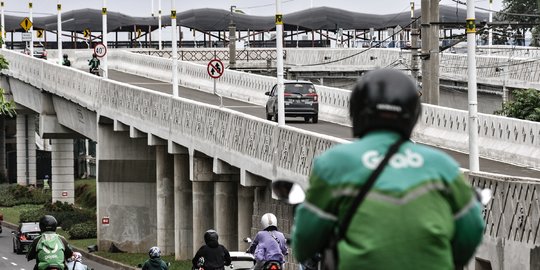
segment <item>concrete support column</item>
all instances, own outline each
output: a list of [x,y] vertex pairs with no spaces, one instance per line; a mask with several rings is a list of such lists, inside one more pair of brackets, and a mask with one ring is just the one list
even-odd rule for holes
[[192,184],[189,178],[189,155],[187,154],[178,154],[174,155],[174,193],[175,240],[175,260],[181,260],[192,259],[194,252],[193,239],[193,207]]
[[35,118],[33,114],[19,114],[16,118],[16,126],[17,164],[17,183],[20,185],[36,185],[36,148],[35,133],[36,129],[35,124]]
[[238,210],[239,208],[237,219],[238,217],[238,250],[244,250],[248,248],[248,244],[244,243],[243,240],[246,237],[253,237],[251,233],[252,223],[253,210],[254,200],[254,188],[246,187],[239,185],[238,188]]
[[[219,235],[219,242],[230,250],[238,250],[238,232],[237,230],[238,226],[237,213],[242,211],[237,206],[237,188],[238,184],[235,182],[215,182],[215,199],[214,210],[215,229]],[[226,178],[230,176],[222,176]]]
[[98,241],[99,249],[105,251],[110,249],[113,245],[122,251],[131,252],[146,253],[150,247],[156,245],[157,237],[157,217],[156,210],[157,206],[156,189],[156,156],[154,147],[148,147],[146,138],[142,137],[132,138],[125,127],[117,125],[118,132],[113,131],[113,123],[107,119],[100,119],[98,127],[97,162],[98,169],[97,174],[97,191]]
[[174,235],[175,219],[174,214],[174,172],[173,157],[167,153],[167,146],[159,145],[155,148],[156,156],[156,178],[157,182],[156,186],[157,206],[157,246],[159,246],[164,255],[171,255],[174,251],[174,247],[175,239],[170,236]]
[[66,202],[73,204],[74,202],[74,143],[73,139],[52,139],[52,151],[51,155],[52,173],[51,179],[52,199],[53,202],[57,201]]
[[204,244],[204,233],[209,229],[214,229],[214,222],[213,218],[214,208],[214,182],[192,182],[193,206],[193,237],[194,253],[201,246]]

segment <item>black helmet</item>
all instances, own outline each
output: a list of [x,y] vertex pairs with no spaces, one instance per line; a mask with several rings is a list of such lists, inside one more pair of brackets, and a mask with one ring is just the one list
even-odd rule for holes
[[39,223],[40,231],[43,232],[50,231],[55,232],[57,228],[57,221],[54,216],[48,215],[44,215],[44,216],[40,218]]
[[63,58],[68,58],[68,55],[67,54],[63,54]]
[[398,132],[405,138],[409,138],[419,116],[421,111],[421,106],[417,86],[411,78],[405,74],[399,71],[390,69],[381,69],[366,73],[358,82],[351,94],[350,101],[350,115],[353,127],[353,137],[360,137],[370,130],[393,130]]
[[98,54],[94,53],[93,52],[92,57],[96,58],[98,56],[96,55]]
[[217,244],[218,242],[218,238],[219,238],[218,234],[215,230],[211,229],[205,232],[204,237],[205,243],[208,245],[213,244]]

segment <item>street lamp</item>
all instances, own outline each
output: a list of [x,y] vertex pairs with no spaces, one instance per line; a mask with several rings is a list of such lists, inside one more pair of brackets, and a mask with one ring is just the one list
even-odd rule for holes
[[63,47],[62,40],[62,30],[61,11],[61,1],[59,0],[57,2],[57,9],[58,13],[57,20],[57,25],[58,53],[58,64],[61,65],[62,65],[63,61],[63,55],[62,51]]
[[[107,28],[107,0],[103,0],[102,17],[102,27],[103,25],[102,32],[102,42],[106,49],[108,48],[107,33],[108,33]],[[104,78],[108,78],[108,57],[107,52],[103,57],[103,76]]]
[[172,80],[173,90],[173,96],[177,97],[178,95],[178,61],[177,42],[177,38],[176,34],[177,30],[177,22],[176,17],[177,19],[176,8],[176,0],[171,0],[171,20],[172,42],[172,69],[173,76]]
[[469,135],[469,170],[472,172],[479,172],[479,156],[477,140],[478,140],[478,124],[477,101],[477,82],[476,63],[475,46],[476,48],[475,39],[476,33],[474,0],[467,0],[467,13],[466,26],[467,42],[468,74],[468,96],[469,110],[468,114],[469,118],[469,123],[468,127]]
[[283,16],[281,12],[281,0],[276,0],[276,16],[275,18],[276,30],[277,68],[277,83],[278,105],[278,125],[281,126],[285,125],[285,115],[284,98],[284,94],[283,61]]
[[4,1],[0,2],[1,14],[1,33],[3,41],[2,46],[3,49],[7,48],[6,47],[6,42],[5,37],[6,39],[5,24],[4,6]]
[[30,56],[33,57],[34,50],[33,41],[34,43],[33,26],[33,10],[32,12],[33,5],[32,1],[29,1],[29,18],[32,25],[30,28],[30,33],[31,35],[29,47],[30,47]]
[[162,47],[162,10],[161,1],[163,0],[158,0],[158,37],[158,46],[159,50],[160,50],[164,49]]

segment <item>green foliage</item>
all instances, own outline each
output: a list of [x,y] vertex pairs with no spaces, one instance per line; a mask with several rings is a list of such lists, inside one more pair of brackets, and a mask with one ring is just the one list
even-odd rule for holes
[[[539,14],[539,5],[537,0],[503,0],[503,13],[497,14],[497,21],[519,22],[523,23],[527,25],[537,25],[540,23],[540,19],[537,15]],[[527,31],[532,29],[533,33],[538,33],[538,26],[518,26],[522,29],[521,32],[524,33]],[[531,43],[530,46],[538,46],[539,42],[539,37],[533,34]],[[508,33],[504,28],[508,26],[507,25],[501,26],[498,30]],[[532,15],[534,16],[524,16],[524,14]]]
[[47,213],[42,209],[34,209],[32,210],[24,210],[20,212],[19,221],[20,222],[38,222],[41,217]]
[[503,115],[520,119],[532,121],[540,122],[540,91],[533,89],[522,89],[513,91],[514,99],[511,101],[504,104],[502,110],[494,112],[496,114]]
[[28,204],[42,204],[46,202],[51,200],[51,195],[50,191],[38,189],[32,187],[24,186],[13,184],[12,185],[2,184],[0,187],[0,206],[5,206],[9,207],[17,205]]
[[[95,184],[95,180],[92,181],[94,181],[93,185],[86,183],[76,184],[75,189],[75,195],[76,201],[75,199],[76,204],[84,208],[92,209],[96,209],[96,201]],[[82,181],[76,181],[79,182],[84,182]]]
[[[9,65],[8,61],[5,59],[3,55],[0,55],[0,70],[7,69],[8,69]],[[0,45],[1,47],[1,43]]]
[[69,239],[81,239],[96,238],[97,236],[97,231],[96,220],[73,225],[69,231],[68,232],[70,236]]

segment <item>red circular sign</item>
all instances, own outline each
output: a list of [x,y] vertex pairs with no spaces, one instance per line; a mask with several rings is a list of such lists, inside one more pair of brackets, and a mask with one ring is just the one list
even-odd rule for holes
[[105,56],[107,52],[107,48],[104,44],[100,43],[94,47],[94,53],[99,57],[103,57]]
[[224,71],[224,66],[222,62],[218,59],[214,59],[210,61],[207,66],[207,71],[210,77],[216,79],[222,76]]

